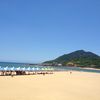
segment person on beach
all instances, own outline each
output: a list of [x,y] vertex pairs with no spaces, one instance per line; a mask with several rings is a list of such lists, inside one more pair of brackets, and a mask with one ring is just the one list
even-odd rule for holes
[[71,74],[72,74],[71,70],[70,73]]
[[14,74],[13,76],[13,72],[11,72],[11,76],[13,79]]
[[13,75],[10,76],[13,77]]
[[43,73],[43,76],[45,76],[45,73]]

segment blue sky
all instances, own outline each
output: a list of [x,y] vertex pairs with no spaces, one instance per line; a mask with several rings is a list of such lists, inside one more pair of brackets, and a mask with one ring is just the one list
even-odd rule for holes
[[77,50],[83,49],[85,50],[94,52],[100,55],[100,0],[0,0],[0,61],[4,61],[25,62],[40,62],[48,60],[53,59],[63,54],[64,54]]

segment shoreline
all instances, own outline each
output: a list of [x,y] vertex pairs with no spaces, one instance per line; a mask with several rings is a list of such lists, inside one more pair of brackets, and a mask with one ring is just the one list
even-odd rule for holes
[[[76,72],[82,72],[93,73],[99,73],[100,75],[100,72],[94,72],[95,71],[100,71],[100,69],[98,70],[99,69],[89,68],[85,68],[77,67],[85,70],[81,71],[83,70],[72,70],[74,69],[66,70],[56,70],[48,71],[50,70],[44,71],[0,71],[0,76],[13,76],[11,77],[16,76],[22,75],[20,76],[25,75],[39,75],[37,74],[41,75],[52,74],[56,72],[71,72],[69,73]],[[87,72],[87,70],[88,70],[88,71]],[[93,71],[93,72],[92,72],[92,71]]]
[[[99,68],[92,68],[86,67],[88,68],[82,68],[84,69],[89,69],[92,70],[90,69],[95,70],[100,70]],[[79,67],[81,68],[83,67]]]

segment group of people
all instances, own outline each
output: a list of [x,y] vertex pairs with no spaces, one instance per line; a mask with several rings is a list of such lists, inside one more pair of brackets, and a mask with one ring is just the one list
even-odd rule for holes
[[30,75],[43,74],[41,75],[49,74],[53,74],[53,71],[1,71],[0,74],[2,76],[12,76],[12,77],[16,75]]

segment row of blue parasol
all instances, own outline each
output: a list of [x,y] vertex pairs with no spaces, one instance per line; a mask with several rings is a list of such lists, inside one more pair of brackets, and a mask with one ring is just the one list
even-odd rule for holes
[[53,71],[54,69],[55,68],[47,67],[40,67],[42,68],[38,67],[13,67],[15,66],[11,67],[7,67],[9,66],[3,67],[0,66],[0,71]]

